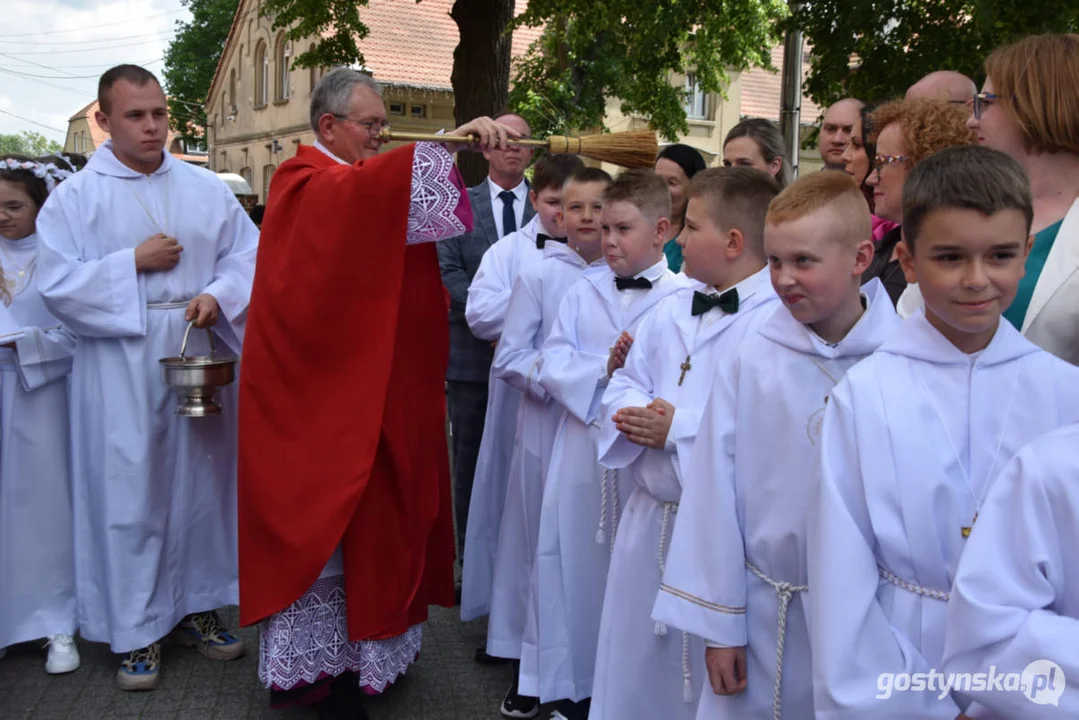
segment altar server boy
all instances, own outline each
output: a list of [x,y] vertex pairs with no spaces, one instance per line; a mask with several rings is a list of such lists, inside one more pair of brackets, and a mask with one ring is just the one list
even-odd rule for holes
[[1018,163],[1000,152],[979,146],[948,149],[919,163],[906,180],[903,197],[904,239],[898,251],[908,282],[920,284],[926,307],[900,324],[875,354],[852,369],[838,385],[827,407],[822,431],[819,483],[810,501],[808,556],[814,701],[817,717],[883,717],[955,718],[965,701],[957,695],[934,692],[882,692],[879,685],[893,673],[918,673],[941,667],[946,606],[959,558],[993,478],[1010,457],[1034,437],[1079,418],[1079,369],[1037,348],[1000,317],[1015,296],[1031,244],[1032,203],[1029,183]]
[[1072,556],[1079,543],[1079,424],[1068,425],[1033,441],[1006,465],[987,496],[958,567],[949,605],[945,647],[944,673],[986,673],[994,666],[999,674],[1018,674],[1027,687],[1016,687],[1014,680],[1002,688],[989,686],[967,688],[977,704],[966,709],[969,717],[1012,717],[1079,718],[1079,659],[1074,651],[1079,644],[1079,576]]
[[[493,569],[520,398],[520,393],[495,376],[492,370],[488,383],[488,396],[483,431],[470,499],[460,500],[468,503],[464,545],[461,549],[462,568],[461,618],[466,622],[489,613]],[[562,187],[569,176],[584,165],[579,157],[567,155],[543,157],[535,164],[528,198],[536,214],[523,228],[504,237],[484,252],[477,272],[469,286],[465,314],[471,333],[496,345],[502,334],[511,292],[520,272],[543,259],[542,243],[537,239],[563,235],[556,220],[561,208]],[[477,653],[477,660],[486,661],[482,650]]]
[[590,269],[565,296],[553,330],[544,346],[538,384],[565,408],[553,448],[544,492],[537,560],[539,596],[538,636],[540,665],[538,695],[542,701],[566,700],[559,712],[571,720],[586,715],[591,693],[599,624],[610,552],[617,523],[619,496],[615,474],[605,474],[596,460],[600,401],[611,374],[623,364],[637,326],[649,310],[666,297],[692,282],[669,271],[662,249],[670,217],[670,195],[663,180],[651,171],[627,170],[605,192],[602,222],[606,268]]
[[[555,322],[562,299],[589,266],[604,266],[600,220],[602,197],[612,178],[599,168],[582,168],[568,179],[562,191],[561,221],[566,238],[537,238],[535,243],[543,259],[524,269],[515,284],[509,303],[504,331],[494,360],[493,373],[522,396],[499,536],[488,645],[492,654],[520,658],[526,676],[536,678],[535,606],[537,600],[533,574],[543,489],[550,453],[563,408],[548,395],[536,381],[542,362],[541,348]],[[519,695],[517,675],[502,705],[502,715],[516,718],[538,710],[538,700],[534,694]],[[536,681],[524,683],[534,688]]]
[[808,635],[802,606],[806,585],[806,507],[812,478],[810,458],[815,454],[822,417],[833,387],[850,367],[874,351],[899,321],[879,280],[860,289],[860,278],[873,256],[868,205],[857,187],[842,174],[811,174],[788,188],[771,203],[763,234],[772,283],[782,302],[755,336],[747,339],[722,360],[701,425],[663,585],[656,604],[655,617],[708,639],[707,661],[708,673],[697,718],[780,717],[813,718]]
[[591,718],[663,718],[691,720],[696,714],[697,684],[703,679],[703,642],[684,633],[667,632],[666,624],[652,622],[651,616],[682,494],[682,463],[688,459],[718,363],[754,335],[775,308],[777,300],[769,279],[763,244],[765,213],[780,189],[771,176],[749,168],[716,168],[697,173],[688,187],[684,230],[678,239],[683,251],[683,272],[696,283],[667,297],[642,321],[624,367],[614,373],[604,395],[599,442],[600,463],[606,468],[619,471],[631,490],[618,526],[608,577],[600,629]]

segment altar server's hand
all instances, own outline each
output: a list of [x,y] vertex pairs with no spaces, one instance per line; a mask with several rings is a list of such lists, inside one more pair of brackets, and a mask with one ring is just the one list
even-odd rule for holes
[[612,419],[615,423],[617,429],[625,435],[631,442],[646,447],[661,449],[665,448],[674,412],[674,407],[662,399],[658,399],[646,407],[625,407],[616,412]]
[[136,272],[139,273],[170,270],[178,264],[183,248],[175,238],[158,233],[140,244],[135,249],[135,258]]
[[196,328],[204,328],[216,325],[218,318],[218,304],[215,298],[209,294],[204,293],[195,297],[188,305],[185,312],[185,320],[190,321],[194,320]]
[[633,343],[633,338],[627,332],[623,331],[616,342],[610,353],[607,368],[607,374],[609,378],[615,370],[623,367],[629,351]]
[[[521,133],[513,129],[495,121],[488,117],[479,117],[446,134],[451,141],[446,144],[447,150],[452,153],[464,149],[470,149],[478,151],[484,151],[496,149],[505,149],[509,138],[518,139]],[[478,143],[470,146],[466,143],[452,143],[453,136],[461,137],[472,135],[478,139]]]
[[720,695],[732,695],[744,691],[747,686],[747,670],[746,649],[744,646],[735,648],[706,648],[706,665],[711,685],[714,692]]

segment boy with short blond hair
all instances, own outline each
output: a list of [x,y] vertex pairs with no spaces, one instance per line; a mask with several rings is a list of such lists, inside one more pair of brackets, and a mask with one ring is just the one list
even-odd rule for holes
[[926,307],[900,324],[874,355],[849,372],[832,395],[822,427],[819,482],[810,500],[808,563],[814,702],[818,717],[888,717],[955,718],[970,699],[954,692],[897,692],[881,697],[878,681],[889,674],[941,671],[947,603],[959,559],[993,479],[1012,455],[1037,436],[1079,419],[1079,369],[1034,346],[1000,315],[1015,297],[1031,242],[1032,199],[1028,179],[1014,159],[983,146],[947,149],[920,162],[904,185],[904,241],[899,246],[900,261],[909,282],[918,282]]
[[799,180],[771,201],[764,227],[764,248],[770,268],[770,282],[782,301],[756,333],[722,358],[700,428],[663,584],[656,603],[655,617],[707,639],[707,677],[697,718],[779,717],[813,718],[808,639],[801,595],[806,589],[805,554],[806,501],[811,483],[809,460],[815,452],[821,418],[834,384],[850,367],[874,350],[898,320],[879,280],[859,288],[860,277],[873,256],[868,205],[851,178],[839,173],[819,173]]
[[[565,409],[556,434],[543,495],[537,557],[538,617],[538,695],[543,702],[564,700],[558,712],[571,720],[586,717],[591,694],[599,624],[609,559],[608,539],[613,540],[617,516],[618,480],[604,474],[596,459],[600,401],[611,374],[623,364],[633,333],[645,315],[664,298],[690,282],[668,270],[662,248],[670,221],[670,198],[665,182],[651,171],[629,170],[620,175],[605,191],[601,226],[607,267],[590,268],[563,298],[554,328],[544,345],[538,385]],[[598,518],[600,522],[602,545],[596,542]]]
[[[543,260],[524,268],[514,285],[506,313],[504,330],[492,365],[492,375],[521,395],[520,407],[513,430],[515,440],[506,483],[504,510],[497,533],[487,651],[493,656],[522,660],[523,675],[533,674],[538,662],[529,650],[535,648],[534,628],[534,567],[540,508],[548,460],[562,409],[538,384],[537,378],[542,362],[541,348],[554,323],[562,297],[588,267],[603,265],[600,220],[603,193],[612,178],[599,168],[580,168],[566,179],[561,191],[561,208],[556,219],[566,237],[537,237],[535,245]],[[504,717],[530,717],[539,706],[537,697],[520,694],[517,675],[500,708]]]
[[703,642],[684,633],[668,632],[665,624],[652,622],[651,615],[679,506],[683,475],[718,362],[756,332],[778,302],[769,280],[762,240],[767,205],[781,190],[772,177],[750,168],[714,168],[697,173],[688,187],[684,229],[677,240],[683,246],[684,274],[696,282],[663,299],[640,325],[624,367],[614,373],[603,398],[599,445],[601,465],[618,472],[631,489],[615,538],[600,628],[591,718],[617,720],[634,717],[691,720],[696,715],[698,690],[693,683],[704,678]]

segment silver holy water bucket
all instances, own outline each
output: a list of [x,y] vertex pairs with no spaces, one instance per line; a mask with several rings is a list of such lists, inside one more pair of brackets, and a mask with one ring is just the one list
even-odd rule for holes
[[210,344],[210,356],[185,357],[190,332],[194,326],[193,320],[188,325],[184,334],[179,356],[160,359],[163,381],[176,392],[179,402],[176,413],[188,417],[202,417],[220,414],[223,408],[215,399],[215,394],[218,389],[234,382],[237,358],[232,356],[217,356],[212,332],[207,328]]

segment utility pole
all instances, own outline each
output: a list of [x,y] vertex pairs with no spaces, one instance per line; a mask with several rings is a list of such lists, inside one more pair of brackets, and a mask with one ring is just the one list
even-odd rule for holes
[[[780,117],[780,128],[784,138],[793,178],[798,178],[800,145],[800,120],[802,89],[803,33],[798,27],[791,27],[785,36]],[[798,13],[803,4],[800,0],[787,0],[792,16]]]

